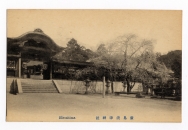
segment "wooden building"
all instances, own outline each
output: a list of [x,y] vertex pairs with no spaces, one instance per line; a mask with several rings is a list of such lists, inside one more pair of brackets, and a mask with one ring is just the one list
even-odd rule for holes
[[34,31],[28,32],[18,37],[14,38],[7,38],[7,76],[14,77],[23,78],[42,79],[63,78],[67,78],[67,72],[71,73],[70,72],[76,70],[74,69],[83,68],[92,65],[92,63],[86,62],[66,61],[62,61],[57,59],[53,59],[53,56],[62,51],[64,48],[59,46],[47,35],[40,29],[35,29]]

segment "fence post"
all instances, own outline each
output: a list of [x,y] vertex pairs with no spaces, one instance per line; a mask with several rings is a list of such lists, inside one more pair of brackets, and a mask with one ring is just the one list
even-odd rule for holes
[[105,76],[103,76],[103,98],[105,98]]

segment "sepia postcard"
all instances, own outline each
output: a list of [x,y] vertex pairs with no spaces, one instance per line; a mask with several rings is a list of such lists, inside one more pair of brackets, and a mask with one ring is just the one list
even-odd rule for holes
[[44,9],[7,9],[7,30],[6,81],[6,121],[9,122],[161,122],[182,123],[182,10],[176,10],[86,10]]

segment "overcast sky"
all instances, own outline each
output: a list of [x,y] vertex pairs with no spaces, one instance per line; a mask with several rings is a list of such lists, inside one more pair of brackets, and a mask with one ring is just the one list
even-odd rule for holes
[[65,47],[67,43],[71,38],[75,38],[79,44],[96,51],[97,46],[101,43],[105,43],[116,38],[118,36],[125,34],[131,33],[135,34],[141,38],[145,39],[149,39],[156,40],[155,48],[154,51],[157,52],[166,53],[171,50],[181,50],[182,40],[182,11],[153,11],[149,10],[145,11],[137,10],[138,11],[130,10],[7,10],[7,37],[17,37],[28,31],[32,31],[37,28],[42,29],[44,33],[51,37],[58,45]]

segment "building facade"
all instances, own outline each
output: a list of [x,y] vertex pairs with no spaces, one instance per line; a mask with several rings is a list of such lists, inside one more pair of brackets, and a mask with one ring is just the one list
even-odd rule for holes
[[29,78],[36,79],[50,79],[54,78],[65,79],[69,76],[66,74],[74,73],[76,69],[87,67],[92,65],[92,63],[86,62],[66,61],[62,61],[57,59],[53,59],[53,56],[60,52],[64,49],[63,47],[59,46],[47,35],[40,29],[35,29],[34,31],[28,32],[18,37],[14,38],[7,38],[7,77]]

